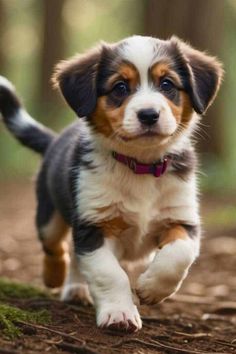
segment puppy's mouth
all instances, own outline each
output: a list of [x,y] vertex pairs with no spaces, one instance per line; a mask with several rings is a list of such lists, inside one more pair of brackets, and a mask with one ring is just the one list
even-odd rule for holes
[[130,136],[126,136],[122,135],[118,136],[124,141],[129,141],[136,140],[142,138],[152,139],[153,138],[157,138],[161,139],[168,138],[173,135],[169,135],[165,134],[149,129],[147,130],[146,130],[137,134]]

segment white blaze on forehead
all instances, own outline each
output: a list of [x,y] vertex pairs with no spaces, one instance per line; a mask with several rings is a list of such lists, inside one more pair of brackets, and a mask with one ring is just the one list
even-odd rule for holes
[[153,61],[157,54],[157,44],[162,41],[151,37],[134,36],[129,38],[124,41],[124,45],[121,47],[120,52],[121,56],[126,60],[132,63],[136,67],[139,72],[141,81],[142,84],[146,83],[148,79],[148,69],[153,65]]

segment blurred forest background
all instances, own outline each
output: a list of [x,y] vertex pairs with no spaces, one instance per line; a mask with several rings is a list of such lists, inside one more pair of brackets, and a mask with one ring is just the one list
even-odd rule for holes
[[[224,64],[226,73],[224,82],[216,101],[202,120],[202,125],[198,135],[199,145],[203,173],[199,177],[204,190],[221,194],[228,192],[233,193],[236,189],[235,179],[236,173],[236,145],[235,141],[236,131],[235,107],[236,77],[236,0],[114,0],[110,1],[106,0],[0,0],[0,74],[9,78],[15,85],[30,113],[39,120],[53,128],[59,130],[70,122],[74,117],[57,93],[51,88],[50,79],[55,63],[76,53],[84,51],[99,40],[114,41],[133,34],[143,34],[166,38],[173,34],[177,35],[197,47],[219,57]],[[10,135],[1,124],[0,127],[0,182],[7,179],[14,179],[34,174],[38,161],[38,157],[28,150],[20,146]]]

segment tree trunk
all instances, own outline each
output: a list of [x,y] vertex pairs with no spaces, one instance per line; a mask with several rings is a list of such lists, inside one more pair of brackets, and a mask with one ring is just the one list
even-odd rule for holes
[[58,104],[58,100],[57,96],[53,90],[50,81],[55,64],[64,57],[63,25],[62,20],[62,11],[65,0],[42,0],[43,8],[43,19],[44,23],[43,30],[43,40],[41,60],[40,90],[40,97],[39,101],[41,106],[40,105],[40,110],[45,113],[48,118],[50,113],[52,117],[57,111]]
[[[223,37],[223,29],[224,1],[220,0],[148,0],[146,9],[145,28],[145,34],[154,36],[165,39],[174,34],[187,41],[200,50],[205,50],[211,54],[221,57],[221,52]],[[200,149],[210,154],[218,156],[223,155],[224,138],[223,134],[222,119],[221,120],[222,112],[221,97],[219,97],[207,113],[206,117],[201,120],[204,125],[203,129],[206,133],[201,133],[205,136],[200,142]]]

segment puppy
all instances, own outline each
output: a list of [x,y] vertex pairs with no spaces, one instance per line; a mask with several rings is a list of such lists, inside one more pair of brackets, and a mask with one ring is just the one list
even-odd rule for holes
[[[213,101],[219,88],[223,71],[220,63],[214,58],[194,49],[174,36],[169,41],[140,36],[134,36],[113,44],[102,43],[87,53],[58,64],[53,79],[54,85],[59,88],[66,101],[80,119],[58,136],[38,123],[30,117],[21,104],[11,84],[3,77],[0,82],[0,108],[5,124],[20,142],[44,156],[41,168],[38,175],[36,188],[38,204],[36,222],[39,237],[44,253],[44,283],[50,287],[59,287],[63,285],[62,300],[77,299],[85,303],[93,303],[96,309],[97,325],[101,327],[134,331],[140,329],[142,325],[139,313],[133,301],[130,280],[134,271],[136,275],[133,286],[142,303],[155,304],[174,294],[179,288],[191,265],[199,254],[200,226],[196,180],[196,158],[191,138],[197,126],[199,119]],[[74,252],[70,263],[66,234],[69,227],[73,228]],[[122,261],[129,265],[124,268]]]

